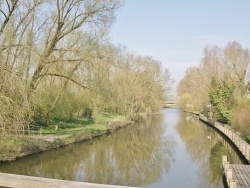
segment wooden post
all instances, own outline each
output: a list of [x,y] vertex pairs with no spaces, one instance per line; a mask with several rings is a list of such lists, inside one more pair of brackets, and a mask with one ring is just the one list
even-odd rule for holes
[[229,181],[229,188],[237,188],[237,182],[235,180],[231,179]]
[[250,147],[248,147],[248,159],[250,162]]
[[235,139],[235,144],[238,148],[238,136],[236,136]]
[[232,177],[233,173],[232,168],[228,168],[230,169],[227,169],[226,174],[226,178],[228,181],[234,177]]
[[231,166],[229,162],[227,161],[226,161],[223,166],[224,168],[224,172],[228,171],[226,170],[232,167]]
[[245,157],[246,157],[247,154],[246,149],[246,145],[245,141],[243,141],[243,145],[242,149],[243,151],[242,152]]
[[245,155],[245,145],[243,140],[241,140],[241,150],[243,155]]
[[222,157],[222,165],[224,169],[224,165],[227,161],[227,157],[228,156],[224,155]]
[[243,143],[241,139],[240,144],[240,149],[243,155],[244,155],[243,150]]
[[246,155],[246,159],[249,160],[249,149],[248,144],[245,144],[245,149]]
[[240,140],[238,135],[237,138],[237,146],[240,150]]

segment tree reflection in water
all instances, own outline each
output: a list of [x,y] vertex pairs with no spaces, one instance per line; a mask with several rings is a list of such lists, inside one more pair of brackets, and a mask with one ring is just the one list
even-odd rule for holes
[[187,151],[192,161],[199,165],[198,173],[199,175],[199,180],[198,187],[223,187],[222,182],[222,178],[221,165],[222,155],[227,155],[231,162],[239,163],[239,159],[237,155],[231,148],[228,144],[225,146],[226,143],[220,135],[215,131],[198,120],[198,117],[194,116],[191,119],[189,114],[183,113],[181,115],[185,117],[180,118],[180,121],[177,126],[177,130],[182,140],[185,142]]
[[104,136],[94,140],[83,143],[74,144],[67,147],[44,153],[23,158],[11,163],[5,164],[0,164],[0,171],[4,172],[60,179],[81,181],[98,183],[122,185],[137,186],[143,186],[160,180],[163,173],[169,170],[173,157],[173,151],[175,144],[171,138],[164,135],[164,128],[162,125],[162,115],[159,114],[141,121],[141,122],[120,130],[114,133],[110,136]]

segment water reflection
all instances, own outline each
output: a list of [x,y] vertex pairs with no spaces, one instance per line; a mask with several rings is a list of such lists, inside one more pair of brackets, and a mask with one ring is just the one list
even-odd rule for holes
[[182,113],[182,117],[176,127],[179,134],[181,138],[186,144],[186,149],[194,164],[198,164],[198,171],[199,181],[196,187],[223,187],[222,180],[222,174],[221,165],[222,155],[227,155],[230,162],[233,163],[242,163],[237,155],[222,137],[215,131],[211,128],[205,125],[198,121],[198,117],[194,116],[190,119],[190,114]]
[[68,147],[58,149],[54,151],[28,157],[19,160],[15,162],[0,165],[0,171],[4,172],[61,179],[99,183],[123,185],[136,186],[144,186],[158,181],[162,178],[162,174],[167,173],[173,160],[173,151],[175,144],[172,137],[164,136],[165,128],[162,124],[163,115],[156,115],[139,123],[120,130],[110,136],[105,136],[88,142],[75,144]]
[[221,157],[226,153],[231,163],[240,163],[240,160],[227,142],[222,139],[215,131],[201,123],[195,116],[191,116],[177,109],[165,109],[162,114],[155,115],[144,120],[139,123],[120,130],[114,133],[110,136],[106,136],[87,142],[75,144],[70,146],[41,154],[30,156],[11,163],[0,164],[0,171],[3,172],[45,177],[69,180],[74,180],[87,182],[146,187],[152,188],[167,187],[182,187],[189,188],[201,187],[206,188],[219,187],[223,187],[221,177]]

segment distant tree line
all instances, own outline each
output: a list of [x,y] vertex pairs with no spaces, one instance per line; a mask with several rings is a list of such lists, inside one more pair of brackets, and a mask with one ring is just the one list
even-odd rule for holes
[[115,11],[124,3],[118,0],[3,0],[0,3],[0,122],[0,129],[2,133],[13,132],[17,135],[19,130],[29,129],[29,125],[49,125],[52,120],[58,119],[64,121],[69,120],[74,116],[85,116],[97,120],[100,114],[106,112],[126,115],[129,119],[134,119],[141,113],[149,113],[159,110],[163,105],[172,82],[168,70],[163,68],[160,62],[150,57],[143,57],[129,53],[109,42],[108,33],[115,16]]
[[185,76],[178,85],[179,105],[186,110],[199,111],[211,111],[214,118],[222,122],[231,124],[235,126],[250,135],[250,130],[249,125],[250,119],[248,114],[250,114],[250,97],[249,93],[250,83],[250,55],[249,50],[242,47],[238,42],[234,41],[235,42],[229,42],[226,47],[210,46],[205,47],[203,57],[199,66],[190,68],[186,71]]

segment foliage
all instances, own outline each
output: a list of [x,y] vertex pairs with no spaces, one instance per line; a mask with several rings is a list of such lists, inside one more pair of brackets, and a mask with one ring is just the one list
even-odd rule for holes
[[0,69],[0,109],[0,134],[4,135],[7,134],[20,134],[19,130],[23,130],[26,129],[31,116],[32,116],[32,110],[30,109],[30,105],[27,96],[27,88],[25,87],[25,83],[21,80],[20,80],[15,76],[11,77],[9,73],[5,71]]
[[[204,53],[199,66],[188,68],[183,79],[181,81],[178,86],[178,92],[179,98],[178,102],[180,107],[186,109],[188,103],[192,110],[206,111],[207,107],[212,104],[214,111],[215,118],[225,123],[231,123],[236,127],[242,126],[239,120],[241,115],[237,113],[242,105],[240,101],[244,100],[249,94],[249,87],[250,55],[249,50],[243,47],[238,42],[234,41],[228,43],[225,47],[211,46],[206,46],[204,49]],[[238,115],[234,115],[235,112]]]
[[63,121],[67,121],[71,119],[74,114],[76,114],[81,111],[86,104],[85,103],[83,99],[82,101],[82,95],[80,95],[76,93],[74,93],[67,88],[63,90],[63,89],[60,88],[60,85],[53,85],[51,86],[43,86],[45,87],[40,89],[40,88],[36,91],[36,95],[33,96],[33,103],[35,111],[35,113],[34,117],[35,123],[40,124],[47,125],[54,119]]
[[209,95],[211,104],[214,106],[214,114],[220,122],[227,123],[230,121],[230,115],[231,111],[234,107],[235,106],[235,102],[233,94],[235,88],[232,84],[226,83],[224,80],[222,84],[218,82],[215,78],[212,78],[211,85],[211,89]]
[[92,109],[91,109],[87,107],[87,108],[84,109],[82,116],[88,119],[91,119],[92,117]]
[[[89,133],[98,134],[98,132],[102,132],[107,130],[107,122],[112,121],[124,121],[125,117],[120,115],[116,115],[108,113],[103,113],[105,114],[100,114],[100,118],[97,122],[92,119],[75,117],[73,117],[69,120],[65,122],[66,121],[57,121],[53,120],[50,124],[49,126],[43,127],[42,132],[42,134],[60,134],[58,135],[64,134],[73,135],[78,134],[79,131]],[[58,130],[55,129],[56,125],[58,128]]]
[[177,102],[179,107],[180,105],[184,110],[188,111],[192,111],[194,110],[193,107],[192,103],[193,99],[193,96],[189,93],[186,93],[182,94],[182,96],[180,96]]
[[246,136],[246,139],[249,144],[250,142],[250,135]]
[[10,134],[20,134],[20,130],[29,129],[31,125],[48,127],[56,121],[70,121],[73,117],[92,119],[96,122],[102,122],[102,114],[109,113],[124,115],[134,120],[142,113],[150,113],[158,110],[163,106],[165,98],[170,92],[172,81],[169,72],[162,67],[160,62],[150,57],[143,57],[128,53],[109,42],[107,35],[110,27],[115,17],[115,11],[123,4],[122,0],[88,0],[84,1],[76,0],[66,0],[43,1],[29,0],[25,1],[19,0],[0,1],[0,16],[0,95],[0,128],[4,133],[8,130]]
[[245,99],[239,104],[237,106],[233,111],[231,121],[233,126],[234,125],[243,135],[244,136],[246,136],[250,134],[250,115],[249,117],[250,111],[250,103],[249,99]]
[[228,43],[226,47],[211,46],[206,46],[204,49],[204,53],[199,66],[193,67],[188,68],[183,79],[181,81],[178,86],[178,93],[179,97],[188,93],[192,96],[191,104],[195,110],[201,110],[205,107],[210,104],[210,99],[209,95],[211,86],[212,78],[216,79],[218,82],[223,83],[224,81],[229,85],[234,87],[234,94],[242,96],[246,94],[248,86],[245,81],[249,80],[247,73],[249,68],[250,58],[250,54],[248,49],[244,49],[238,42],[234,41]]

